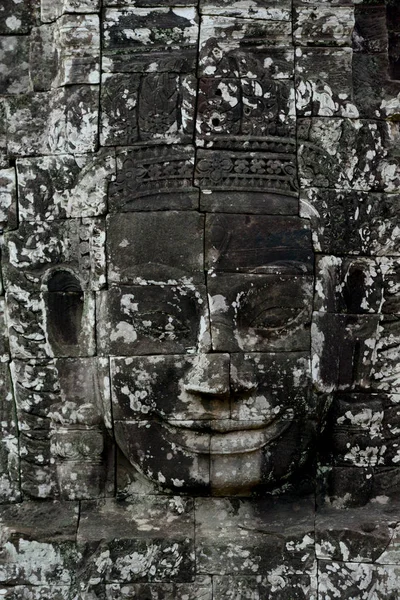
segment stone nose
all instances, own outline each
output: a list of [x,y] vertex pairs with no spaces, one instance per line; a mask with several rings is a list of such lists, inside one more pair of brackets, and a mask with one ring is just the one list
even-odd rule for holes
[[230,395],[230,359],[229,354],[200,354],[195,357],[192,367],[185,376],[184,384],[184,388],[187,392],[204,396],[217,397],[225,397]]

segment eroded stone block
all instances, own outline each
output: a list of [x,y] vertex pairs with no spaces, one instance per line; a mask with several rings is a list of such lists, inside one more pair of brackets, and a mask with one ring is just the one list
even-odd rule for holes
[[201,189],[200,207],[204,210],[242,213],[291,214],[298,214],[298,188],[296,176],[296,161],[294,141],[275,138],[265,144],[264,152],[238,152],[203,150],[199,150],[197,155],[195,184]]
[[92,217],[104,214],[107,209],[107,194],[108,184],[115,172],[115,160],[112,152],[106,151],[101,151],[94,155],[63,155],[55,157],[27,158],[17,160],[19,215],[22,220],[29,221],[38,221],[65,218]]
[[17,225],[17,202],[16,175],[14,167],[7,169],[0,169],[0,222],[3,230],[11,229],[15,229]]
[[0,36],[0,86],[3,94],[19,94],[29,92],[29,40],[28,36],[8,36]]
[[97,141],[98,103],[98,87],[85,85],[87,86],[72,86],[48,92],[20,95],[11,98],[9,104],[8,145],[8,151],[16,156],[25,156],[41,154],[63,154],[71,152],[83,153],[96,151]]
[[299,116],[340,116],[354,118],[359,116],[357,105],[353,98],[352,63],[353,53],[351,48],[338,49],[326,48],[297,48],[296,53],[296,106]]
[[391,127],[387,122],[350,119],[328,118],[300,119],[298,129],[300,144],[298,152],[300,184],[303,188],[312,187],[332,188],[344,190],[377,191],[395,191],[399,175],[397,161],[391,158],[389,152],[391,144]]
[[192,500],[178,497],[162,498],[158,496],[140,496],[128,503],[117,503],[113,500],[83,503],[78,533],[78,543],[81,549],[85,548],[86,554],[93,554],[93,561],[97,558],[95,551],[101,541],[102,555],[98,565],[96,574],[108,583],[117,583],[124,584],[146,582],[191,582],[194,577],[194,521]]
[[0,8],[0,18],[1,22],[0,29],[0,34],[12,35],[19,34],[27,34],[38,19],[39,6],[40,0],[32,0],[29,2],[16,2],[13,0],[4,0]]
[[[164,6],[148,2],[142,4],[145,8],[129,5],[123,8],[109,8],[105,10],[103,25],[103,66],[106,71],[159,73],[166,72],[174,73],[179,72],[187,73],[193,71],[195,65],[198,36],[198,19],[196,9],[188,3],[181,7],[178,2],[176,7]],[[148,83],[162,81],[156,77],[148,78]]]
[[[291,24],[286,21],[265,20],[254,15],[249,18],[221,16],[221,12],[210,16],[204,15],[201,22],[200,35],[200,50],[199,61],[200,75],[204,77],[232,77],[265,78],[265,83],[270,79],[288,79],[293,75],[294,61],[294,52],[292,48]],[[252,5],[250,9],[243,4],[236,11],[236,6],[225,9],[237,13],[246,10],[263,10],[260,6]],[[278,10],[282,10],[282,5],[280,1]]]
[[299,574],[295,575],[285,572],[289,569],[281,568],[277,568],[275,572],[273,571],[267,577],[253,576],[217,576],[213,577],[213,596],[214,600],[233,600],[239,597],[242,600],[251,600],[264,597],[273,600],[308,600],[315,597],[316,583],[316,578],[308,574]]
[[41,20],[46,23],[49,22],[54,21],[59,18],[62,14],[69,13],[93,13],[100,10],[100,0],[41,0]]
[[360,600],[366,600],[373,597],[377,600],[383,600],[389,598],[395,598],[398,589],[400,576],[398,567],[393,565],[377,566],[370,563],[335,562],[323,561],[319,561],[320,574],[318,580],[318,592],[327,600],[332,600],[345,592],[349,598],[356,598]]
[[197,122],[196,124],[198,145],[215,145],[211,142],[221,139],[225,144],[231,135],[233,139],[238,136],[251,136],[255,137],[272,136],[292,138],[295,136],[295,109],[294,88],[292,80],[274,80],[266,77],[254,79],[245,77],[237,78],[208,77],[200,80],[198,98]]
[[294,39],[296,43],[302,46],[312,45],[317,46],[351,46],[351,37],[354,24],[354,8],[351,6],[338,6],[332,7],[326,4],[328,3],[314,2],[312,6],[303,5],[297,6],[295,10],[294,25]]
[[354,191],[346,191],[313,188],[301,191],[300,208],[301,216],[310,220],[311,225],[314,251],[332,254],[359,254],[383,256],[398,256],[399,238],[399,233],[397,225],[397,216],[400,210],[398,194],[372,194]]
[[78,505],[72,502],[66,503],[37,503],[26,501],[19,505],[1,507],[3,547],[3,553],[0,563],[0,581],[12,585],[70,585],[76,573],[76,566],[80,559],[80,555],[75,545],[76,532],[78,523]]
[[195,579],[194,583],[190,583],[132,584],[127,585],[119,584],[111,584],[106,586],[106,600],[140,600],[145,597],[154,600],[212,600],[213,596],[212,583],[211,578],[199,576]]
[[193,137],[196,81],[192,75],[182,75],[178,72],[155,72],[143,73],[105,73],[102,78],[101,107],[101,143],[106,146],[119,145],[126,145],[163,142],[167,144],[189,143]]
[[313,357],[313,380],[319,390],[329,392],[334,389],[349,390],[356,388],[369,388],[373,371],[376,367],[376,351],[378,340],[381,334],[381,321],[379,315],[350,315],[314,312],[311,336]]
[[196,523],[197,561],[199,572],[217,575],[246,576],[272,577],[277,568],[283,576],[312,574],[314,559],[313,527],[314,509],[313,503],[307,500],[300,500],[296,502],[266,499],[235,499],[197,498],[196,503]]
[[317,259],[316,268],[316,277],[317,283],[314,304],[315,309],[325,312],[358,314],[363,313],[381,313],[396,314],[400,313],[399,291],[400,264],[396,258],[384,257],[377,258],[321,256]]

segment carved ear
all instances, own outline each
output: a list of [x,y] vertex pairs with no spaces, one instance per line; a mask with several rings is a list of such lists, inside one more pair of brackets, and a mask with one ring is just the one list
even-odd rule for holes
[[76,346],[79,342],[84,304],[84,295],[79,281],[71,272],[64,270],[54,271],[47,283],[47,320],[49,341],[55,355],[65,356],[69,354],[68,349],[72,346]]

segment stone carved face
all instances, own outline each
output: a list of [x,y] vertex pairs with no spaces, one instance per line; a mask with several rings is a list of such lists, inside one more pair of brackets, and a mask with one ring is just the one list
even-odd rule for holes
[[315,412],[310,387],[310,327],[313,283],[313,260],[309,230],[306,223],[297,217],[186,212],[170,211],[109,216],[107,228],[109,289],[100,292],[97,309],[98,347],[102,354],[110,356],[112,407],[116,440],[123,453],[145,476],[165,488],[187,492],[222,494],[244,494],[266,486],[272,488],[282,485],[306,460],[315,427]]

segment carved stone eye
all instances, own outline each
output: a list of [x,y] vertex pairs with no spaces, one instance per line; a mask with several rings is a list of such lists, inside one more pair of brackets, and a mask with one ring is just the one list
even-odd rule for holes
[[78,344],[82,318],[84,302],[83,292],[79,281],[73,274],[65,270],[55,271],[47,284],[48,293],[47,295],[48,325],[51,346],[66,350],[70,346]]

